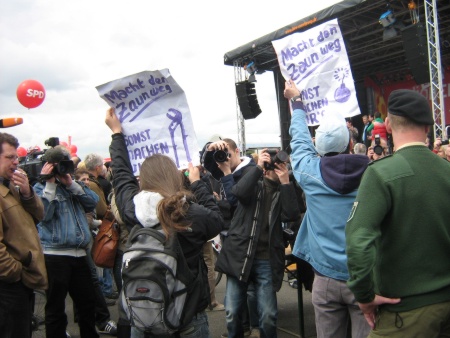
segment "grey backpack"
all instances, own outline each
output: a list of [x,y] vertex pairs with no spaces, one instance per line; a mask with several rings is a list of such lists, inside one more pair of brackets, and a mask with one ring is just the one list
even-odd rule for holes
[[124,252],[122,270],[123,288],[121,294],[122,306],[132,326],[142,331],[157,336],[163,336],[170,335],[190,323],[196,312],[196,306],[200,292],[199,288],[201,276],[194,276],[188,266],[177,237],[176,233],[167,239],[164,233],[160,230],[135,226],[129,234],[129,248]]

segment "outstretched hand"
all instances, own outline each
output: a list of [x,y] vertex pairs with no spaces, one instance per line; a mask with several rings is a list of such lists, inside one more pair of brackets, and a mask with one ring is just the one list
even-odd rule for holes
[[373,301],[369,303],[358,303],[358,304],[360,308],[363,313],[366,320],[372,329],[376,328],[375,327],[375,321],[378,308],[379,305],[386,304],[396,304],[400,302],[402,300],[399,298],[388,298],[377,295],[375,295],[375,297]]
[[189,173],[188,178],[191,184],[195,182],[196,181],[200,180],[200,171],[198,167],[197,166],[193,166],[192,162],[189,162],[188,167],[188,171]]
[[120,122],[115,113],[115,109],[111,107],[107,110],[105,120],[106,125],[111,129],[111,130],[114,134],[117,133],[121,133],[122,131],[121,123]]
[[284,96],[286,99],[290,99],[296,96],[298,96],[300,95],[300,91],[299,90],[296,86],[295,82],[291,80],[289,80],[285,82]]

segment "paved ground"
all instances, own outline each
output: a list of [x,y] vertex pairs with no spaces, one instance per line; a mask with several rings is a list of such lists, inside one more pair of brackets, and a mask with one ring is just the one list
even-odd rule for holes
[[[291,288],[286,280],[278,294],[278,305],[279,309],[278,328],[278,338],[300,337],[300,326],[297,289]],[[305,333],[304,338],[316,337],[313,308],[311,302],[311,293],[307,291],[303,291],[303,295],[304,329]],[[209,322],[212,338],[220,338],[221,334],[226,331],[225,316],[225,311],[218,312],[208,312]],[[70,332],[72,338],[80,338],[77,324],[73,324],[72,302],[68,296],[66,310],[68,315],[69,321],[68,331]],[[216,290],[217,299],[221,301],[223,300],[225,288],[225,279],[223,277]],[[116,306],[110,306],[111,319],[117,320],[118,316]],[[109,337],[106,335],[100,335],[103,337]]]

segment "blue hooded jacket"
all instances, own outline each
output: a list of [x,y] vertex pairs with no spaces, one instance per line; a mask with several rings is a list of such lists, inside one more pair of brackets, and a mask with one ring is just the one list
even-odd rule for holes
[[302,102],[294,102],[290,129],[291,141],[291,159],[294,176],[305,193],[307,209],[298,234],[293,251],[294,255],[310,263],[318,273],[334,279],[346,281],[349,277],[347,266],[347,259],[345,251],[345,226],[353,204],[361,178],[368,164],[369,160],[366,155],[340,154],[328,157],[320,157],[313,144],[309,130],[306,123],[306,116]]

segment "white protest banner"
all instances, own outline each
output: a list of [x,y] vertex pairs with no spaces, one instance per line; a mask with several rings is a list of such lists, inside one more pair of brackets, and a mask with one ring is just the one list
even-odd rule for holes
[[115,108],[116,115],[120,120],[134,174],[139,176],[140,168],[145,158],[155,154],[163,154],[171,157],[179,169],[187,168],[189,161],[195,165],[199,165],[198,144],[190,112],[184,92],[171,75],[168,69],[154,71],[146,71],[119,79],[96,87],[101,97],[106,101],[108,105]]
[[360,114],[354,83],[346,50],[341,31],[336,18],[327,22],[300,33],[292,34],[279,40],[272,41],[283,76],[286,80],[293,80],[301,92],[302,98],[307,113],[308,125],[313,126],[318,125],[329,115],[337,112],[346,117],[350,117]]

